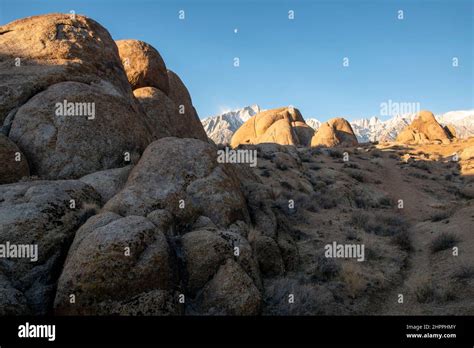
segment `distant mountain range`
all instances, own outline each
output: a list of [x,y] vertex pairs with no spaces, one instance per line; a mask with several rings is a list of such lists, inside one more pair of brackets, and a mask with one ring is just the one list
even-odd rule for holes
[[[361,119],[350,122],[355,134],[360,142],[378,141],[387,140],[394,140],[399,132],[405,127],[412,122],[417,114],[406,114],[404,115],[398,115],[384,121],[375,116]],[[229,144],[233,134],[240,126],[254,115],[263,110],[257,105],[252,105],[240,109],[209,117],[203,120],[202,123],[207,134],[215,143]],[[459,111],[451,111],[440,115],[436,115],[437,120],[443,125],[452,124],[456,130],[457,137],[463,138],[471,136],[474,136],[474,110],[461,110]],[[317,131],[322,122],[314,118],[306,118],[306,123]]]

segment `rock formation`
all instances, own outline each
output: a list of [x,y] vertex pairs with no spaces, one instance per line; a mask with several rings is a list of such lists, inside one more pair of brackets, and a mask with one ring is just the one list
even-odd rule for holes
[[160,89],[163,93],[168,94],[169,92],[169,83],[167,73],[166,65],[158,51],[150,45],[142,41],[136,40],[118,40],[116,42],[121,60],[123,65],[129,82],[133,90],[143,87],[154,87]]
[[234,134],[231,140],[231,147],[237,147],[238,145],[245,144],[274,143],[284,145],[308,145],[309,139],[314,131],[307,125],[298,109],[291,107],[276,108],[278,109],[267,110],[259,113],[252,117],[239,128]]
[[2,168],[0,171],[0,184],[6,184],[15,182],[19,181],[23,177],[29,177],[29,168],[27,160],[25,156],[21,152],[16,145],[8,138],[2,134],[0,134],[0,163],[2,163]]
[[358,144],[357,138],[356,137],[349,122],[342,118],[334,118],[322,124],[316,133],[311,140],[311,147],[322,146],[328,147],[341,146],[354,146]]
[[122,62],[134,95],[143,106],[154,140],[169,136],[187,138],[194,138],[207,141],[207,136],[197,114],[188,91],[178,75],[167,69],[165,63],[156,49],[147,43],[136,40],[118,40],[117,44]]
[[396,139],[397,142],[406,143],[414,143],[419,144],[428,143],[433,141],[448,142],[452,139],[454,135],[450,129],[445,128],[439,124],[433,114],[429,111],[422,110],[417,116],[410,125],[403,129],[398,135]]

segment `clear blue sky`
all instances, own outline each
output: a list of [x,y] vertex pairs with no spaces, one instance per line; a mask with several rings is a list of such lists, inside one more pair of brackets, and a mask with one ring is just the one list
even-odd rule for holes
[[[241,107],[256,103],[265,109],[292,104],[299,108],[305,117],[314,117],[323,120],[336,116],[345,116],[352,119],[380,114],[380,103],[390,100],[401,102],[419,102],[422,108],[438,113],[454,110],[474,108],[474,87],[473,0],[420,1],[416,0],[401,1],[381,0],[360,1],[350,0],[337,1],[201,0],[175,1],[153,0],[78,0],[74,1],[32,0],[0,0],[0,20],[2,24],[26,16],[54,12],[68,12],[72,10],[95,19],[108,29],[114,39],[134,38],[148,42],[158,49],[169,68],[178,73],[186,84],[201,118],[229,109]],[[186,18],[183,22],[177,18],[179,9],[186,10]],[[350,57],[350,66],[346,69],[342,65],[342,57]],[[459,68],[452,68],[452,57],[459,57]],[[398,9],[404,10],[405,20],[397,20]],[[240,68],[233,67],[233,57],[240,57]],[[295,10],[295,20],[288,20],[288,10]]]

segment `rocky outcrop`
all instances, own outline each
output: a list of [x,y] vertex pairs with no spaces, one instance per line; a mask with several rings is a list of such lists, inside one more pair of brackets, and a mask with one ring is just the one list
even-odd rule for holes
[[215,276],[207,283],[199,297],[197,307],[200,314],[209,315],[257,315],[260,310],[262,298],[260,293],[250,277],[245,272],[240,265],[231,259],[228,259],[224,264],[220,266]]
[[29,167],[28,162],[26,158],[12,141],[2,134],[0,134],[0,163],[2,163],[2,167],[0,169],[0,184],[6,184],[16,182],[20,180],[21,178],[29,176]]
[[402,143],[412,143],[419,144],[428,143],[433,141],[448,142],[452,139],[453,135],[449,129],[448,130],[441,126],[431,112],[426,110],[420,112],[410,125],[403,129],[397,136],[396,141]]
[[231,141],[231,147],[237,147],[238,145],[245,144],[274,143],[284,145],[308,145],[308,139],[313,131],[310,127],[306,125],[302,116],[298,109],[291,107],[287,107],[264,111],[259,113],[251,118],[240,127],[234,134]]
[[323,123],[322,123],[320,127],[316,133],[311,140],[311,147],[322,146],[326,147],[343,146],[354,146],[358,144],[357,139],[349,122],[342,118],[335,118]]
[[[207,137],[191,103],[189,103],[192,112],[180,114],[180,105],[160,90],[152,87],[145,87],[134,90],[134,94],[141,104],[146,112],[152,133],[155,140],[165,137],[194,138],[207,141]],[[170,86],[174,89],[174,83]]]
[[[78,227],[97,209],[100,203],[100,196],[89,186],[79,181],[70,180],[66,181],[33,181],[0,186],[0,244],[37,246],[37,259],[25,258],[0,258],[0,308],[5,308],[17,315],[30,313],[39,314],[45,314],[50,310],[54,297],[57,280],[70,244]],[[15,303],[21,304],[15,309],[11,306]]]
[[165,64],[157,50],[147,43],[136,40],[118,40],[117,45],[128,79],[136,97],[143,107],[148,117],[148,121],[155,140],[168,136],[199,139],[207,141],[207,136],[197,114],[188,91],[181,79],[173,72],[166,69]]
[[[62,273],[58,283],[58,288],[55,301],[55,310],[57,314],[105,314],[112,315],[117,308],[121,308],[120,314],[133,314],[125,310],[130,301],[139,301],[144,297],[148,297],[152,291],[165,296],[153,306],[147,306],[145,314],[161,314],[165,309],[166,302],[173,302],[172,293],[174,278],[170,260],[170,253],[167,241],[162,231],[146,218],[137,216],[120,217],[116,214],[108,212],[92,217],[79,229],[72,245]],[[75,301],[71,303],[71,295],[75,295]]]
[[147,43],[137,40],[118,40],[116,42],[121,60],[123,65],[129,82],[133,90],[143,87],[153,87],[157,88],[167,95],[169,92],[169,84],[166,65],[158,51],[153,47]]
[[189,222],[201,215],[207,216],[218,226],[226,226],[238,220],[248,221],[248,214],[244,198],[240,190],[240,186],[231,166],[217,163],[217,155],[216,148],[210,144],[196,139],[183,139],[170,137],[158,140],[149,145],[138,163],[131,172],[124,188],[105,205],[104,209],[115,212],[123,216],[130,215],[145,215],[156,209],[166,209],[182,220]]
[[121,190],[125,184],[132,167],[133,166],[129,165],[124,167],[120,168],[111,169],[92,173],[80,178],[79,180],[93,187],[96,192],[99,193],[102,199],[102,202],[106,202]]
[[[28,157],[32,174],[51,179],[64,179],[77,178],[96,171],[119,167],[129,164],[132,156],[141,154],[151,140],[151,135],[145,121],[145,114],[134,112],[128,99],[123,98],[112,85],[106,84],[93,86],[77,82],[63,82],[54,85],[36,95],[19,108],[14,118],[9,136]],[[131,158],[127,161],[126,152]]]
[[[176,122],[178,128],[179,126],[179,134],[174,136],[183,137],[187,137],[199,139],[205,141],[208,139],[195,108],[193,106],[191,97],[186,87],[177,74],[170,70],[168,70],[168,75],[170,87],[169,97],[174,101],[178,108],[178,113],[179,117]],[[182,136],[178,135],[182,133]]]
[[129,100],[130,108],[134,108],[130,87],[118,54],[117,48],[108,31],[92,19],[79,15],[57,14],[34,16],[14,21],[0,27],[0,91],[0,122],[4,121],[8,114],[25,103],[36,94],[57,83],[68,81],[74,81],[92,85],[96,84],[112,86],[118,94]]

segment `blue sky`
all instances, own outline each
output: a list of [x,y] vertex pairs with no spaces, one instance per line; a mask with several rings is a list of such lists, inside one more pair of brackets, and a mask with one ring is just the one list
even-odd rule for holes
[[[338,116],[347,116],[350,120],[380,114],[380,104],[389,100],[396,102],[419,102],[421,107],[439,113],[454,110],[474,108],[474,42],[474,0],[410,0],[406,1],[376,0],[361,1],[349,0],[334,1],[276,0],[190,0],[186,1],[158,0],[77,0],[73,2],[53,0],[0,0],[0,22],[3,24],[19,18],[42,13],[75,11],[95,19],[109,30],[114,39],[134,38],[148,42],[158,49],[169,68],[178,73],[186,84],[201,118],[226,110],[256,104],[264,108],[292,105],[298,107],[306,118],[314,117],[323,120]],[[459,68],[452,67],[452,57],[459,57]],[[397,20],[397,10],[404,10],[404,20]],[[178,12],[185,9],[186,20],[179,20]],[[295,20],[288,20],[288,10],[295,11]],[[233,67],[234,57],[240,58],[240,68]],[[343,57],[349,57],[349,67],[343,67]]]

